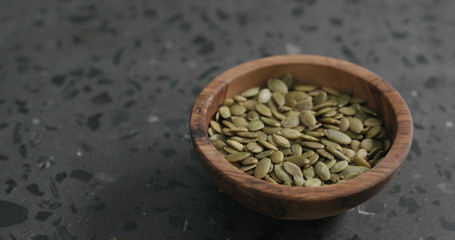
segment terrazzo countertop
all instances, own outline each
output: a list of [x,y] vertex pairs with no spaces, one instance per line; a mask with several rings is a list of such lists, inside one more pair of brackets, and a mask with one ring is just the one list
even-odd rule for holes
[[[336,1],[302,0],[298,1],[182,0],[151,1],[101,0],[20,1],[0,0],[0,240],[30,239],[34,240],[77,239],[224,239],[455,239],[454,133],[455,83],[455,2],[447,0],[388,1],[358,0]],[[415,137],[410,154],[398,174],[385,189],[363,204],[341,215],[315,221],[283,221],[259,215],[232,200],[214,184],[201,167],[192,146],[188,128],[189,115],[194,100],[204,86],[215,76],[240,63],[266,56],[295,53],[316,54],[344,59],[370,69],[392,84],[402,95],[410,107],[414,119]]]

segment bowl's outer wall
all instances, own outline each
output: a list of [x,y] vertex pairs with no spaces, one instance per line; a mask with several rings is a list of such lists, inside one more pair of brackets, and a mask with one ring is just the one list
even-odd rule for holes
[[[262,214],[279,218],[300,220],[322,218],[338,214],[356,206],[370,198],[384,187],[394,176],[404,161],[409,150],[412,139],[412,120],[409,110],[401,96],[386,82],[372,72],[353,64],[340,60],[324,57],[308,55],[299,55],[295,56],[279,56],[262,59],[246,63],[233,68],[220,75],[207,86],[201,93],[195,103],[190,121],[190,129],[195,149],[200,154],[201,163],[211,177],[226,193],[246,206]],[[384,160],[370,171],[354,179],[344,183],[316,188],[301,188],[276,185],[252,177],[240,171],[222,157],[210,143],[207,133],[208,123],[225,98],[235,96],[247,88],[257,86],[265,86],[268,79],[278,77],[286,73],[290,73],[294,76],[295,82],[299,82],[337,88],[349,88],[353,90],[353,95],[367,100],[368,106],[380,112],[387,130],[389,138],[392,142],[392,147]]]

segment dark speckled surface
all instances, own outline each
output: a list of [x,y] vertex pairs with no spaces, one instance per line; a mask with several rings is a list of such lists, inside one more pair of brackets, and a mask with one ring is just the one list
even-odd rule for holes
[[[455,239],[455,203],[454,116],[455,102],[453,95],[455,84],[455,3],[448,0],[420,1],[365,1],[361,0],[331,1],[302,0],[298,1],[239,1],[169,0],[165,1],[87,0],[33,1],[0,0],[0,239],[66,240],[71,239],[345,239]],[[230,199],[214,185],[199,164],[188,134],[188,117],[193,102],[200,91],[214,76],[239,63],[265,56],[289,53],[304,53],[326,55],[351,61],[374,71],[392,84],[402,95],[411,108],[415,123],[415,139],[408,159],[398,174],[386,188],[370,200],[345,214],[321,220],[297,222],[278,220],[258,215]]]

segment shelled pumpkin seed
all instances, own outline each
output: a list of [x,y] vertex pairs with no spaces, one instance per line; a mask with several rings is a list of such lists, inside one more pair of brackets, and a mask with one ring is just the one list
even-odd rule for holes
[[352,91],[348,89],[338,89],[307,84],[293,84],[293,76],[288,73],[279,78],[269,79],[265,88],[253,87],[244,91],[239,95],[225,100],[210,122],[208,132],[214,147],[231,163],[245,173],[272,183],[293,186],[314,187],[331,184],[336,184],[356,177],[372,168],[382,160],[391,146],[382,120],[378,118],[378,113],[365,105],[366,101],[352,95]]

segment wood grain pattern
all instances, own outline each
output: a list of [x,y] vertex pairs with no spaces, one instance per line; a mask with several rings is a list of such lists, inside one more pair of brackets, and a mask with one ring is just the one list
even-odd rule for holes
[[[265,58],[245,63],[230,69],[217,77],[204,88],[196,100],[192,110],[190,121],[190,130],[194,146],[200,157],[200,162],[214,181],[229,195],[246,206],[262,214],[278,218],[299,220],[323,218],[341,213],[358,205],[370,198],[384,187],[397,172],[404,161],[409,151],[413,136],[413,126],[410,112],[405,102],[399,94],[392,86],[375,74],[368,70],[359,66],[345,61],[327,57],[308,55],[285,55]],[[233,97],[249,87],[258,86],[265,86],[267,80],[272,77],[278,77],[288,72],[293,74],[295,81],[338,88],[348,87],[353,90],[353,95],[367,100],[368,106],[380,112],[392,143],[391,149],[382,162],[366,173],[356,178],[343,183],[314,188],[294,187],[273,184],[253,177],[242,172],[227,161],[217,151],[210,142],[207,131],[209,121],[222,103],[226,97]]]

